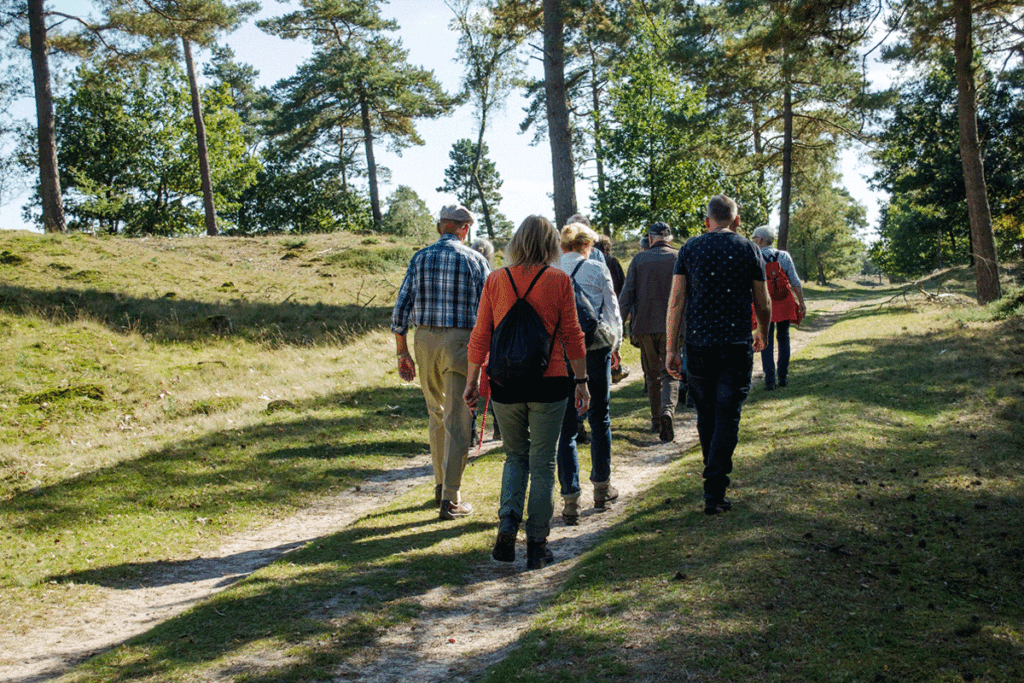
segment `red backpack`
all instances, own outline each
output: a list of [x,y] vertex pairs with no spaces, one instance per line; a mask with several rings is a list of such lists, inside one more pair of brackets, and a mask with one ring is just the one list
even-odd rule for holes
[[785,301],[791,294],[791,287],[788,277],[781,266],[778,261],[778,254],[775,252],[766,258],[765,272],[769,294],[772,301]]

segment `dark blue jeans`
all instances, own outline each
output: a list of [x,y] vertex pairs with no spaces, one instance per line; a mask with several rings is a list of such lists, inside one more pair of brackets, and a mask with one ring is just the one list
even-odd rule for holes
[[[587,384],[591,399],[588,421],[591,427],[591,440],[590,447],[592,464],[590,478],[591,482],[607,482],[610,478],[611,431],[610,426],[611,347],[587,352],[586,360],[588,380]],[[578,428],[576,410],[574,406],[575,388],[573,370],[569,367],[568,399],[558,444],[557,467],[561,495],[569,495],[582,492],[579,481],[579,462],[576,443]]]
[[770,324],[766,340],[766,347],[761,352],[761,356],[765,385],[773,388],[776,384],[776,364],[774,358],[774,342],[777,335],[779,349],[777,369],[777,380],[784,384],[787,380],[790,357],[790,340],[789,333],[791,321],[776,322]]
[[732,457],[738,441],[738,430],[742,406],[750,391],[753,360],[753,352],[751,344],[739,344],[716,346],[694,346],[688,344],[686,348],[688,389],[696,407],[698,435],[703,454],[704,468],[703,472],[705,497],[715,499],[723,497],[730,482],[728,475],[732,472]]

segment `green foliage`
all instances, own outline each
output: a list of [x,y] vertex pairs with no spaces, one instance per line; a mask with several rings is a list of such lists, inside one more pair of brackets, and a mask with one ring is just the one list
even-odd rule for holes
[[[970,258],[970,230],[958,135],[957,86],[951,58],[946,58],[922,79],[908,83],[901,90],[890,121],[878,136],[878,149],[873,155],[877,169],[872,179],[874,187],[889,193],[892,200],[883,212],[880,227],[881,239],[872,251],[887,274],[914,277],[938,267],[967,263]],[[1024,252],[1024,201],[1019,190],[1024,181],[1024,145],[1018,132],[1024,123],[1024,71],[1016,69],[997,75],[981,73],[978,103],[978,122],[983,140],[986,183],[1000,257],[1019,258]]]
[[427,205],[411,187],[404,185],[399,185],[388,198],[388,209],[384,216],[380,232],[423,239],[428,238],[435,227],[435,222]]
[[[451,162],[444,172],[445,183],[436,191],[455,195],[459,202],[474,212],[482,211],[481,198],[473,179],[473,170],[478,147],[469,139],[463,138],[454,143],[448,154]],[[477,174],[487,205],[495,208],[502,199],[499,191],[503,183],[493,161],[488,158],[489,149],[486,143],[482,143]]]
[[[70,227],[114,233],[179,235],[201,231],[203,224],[195,135],[187,84],[182,73],[173,67],[140,65],[117,68],[98,62],[80,67],[67,95],[57,99],[55,123],[59,145],[59,166]],[[230,109],[231,99],[226,93],[212,88],[202,93],[216,203],[229,212],[238,196],[254,182],[259,163],[246,154],[239,116]]]
[[864,245],[854,236],[867,227],[865,207],[851,197],[845,189],[837,186],[839,174],[832,170],[825,170],[813,175],[809,172],[801,175],[794,191],[794,205],[788,249],[793,257],[799,273],[806,279],[812,277],[823,286],[832,278],[844,276],[861,271]]
[[701,141],[687,122],[700,113],[702,95],[686,86],[666,62],[660,44],[648,29],[639,34],[613,70],[610,79],[608,119],[603,144],[607,172],[604,192],[598,191],[595,198],[597,221],[618,231],[640,227],[659,220],[667,222],[682,234],[686,234],[703,216],[703,205],[712,188],[719,186],[716,171],[693,153]]
[[236,221],[236,228],[230,231],[237,234],[282,233],[319,233],[341,231],[361,231],[372,227],[369,203],[364,195],[351,188],[346,189],[341,178],[336,175],[337,168],[333,163],[316,163],[316,157],[301,157],[293,162],[277,148],[271,145],[265,152],[264,169],[257,175],[257,182],[242,195]]

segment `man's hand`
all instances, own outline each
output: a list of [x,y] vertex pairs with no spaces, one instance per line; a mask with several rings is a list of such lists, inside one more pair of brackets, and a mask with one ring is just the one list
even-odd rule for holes
[[611,353],[611,368],[614,372],[619,369],[621,365],[621,357],[618,351]]
[[759,327],[754,331],[753,349],[754,353],[762,351],[766,348],[766,341],[763,329]]
[[466,388],[464,391],[463,398],[470,411],[476,410],[479,398],[479,380],[467,380]]
[[411,382],[415,380],[416,374],[415,362],[413,360],[410,354],[405,353],[403,354],[399,354],[397,359],[399,375],[404,381]]
[[678,351],[672,350],[668,350],[666,354],[666,371],[674,378],[678,380],[682,380],[682,357]]

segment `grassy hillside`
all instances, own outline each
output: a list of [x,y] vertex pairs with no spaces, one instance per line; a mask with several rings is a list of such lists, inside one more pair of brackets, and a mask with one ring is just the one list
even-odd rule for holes
[[[399,383],[393,365],[393,341],[386,327],[404,266],[416,245],[373,237],[337,235],[302,238],[133,240],[2,232],[0,241],[0,391],[0,496],[6,538],[0,563],[0,586],[32,586],[50,573],[109,565],[149,555],[164,557],[303,503],[310,496],[353,483],[427,447],[422,435],[406,426],[425,412],[417,389]],[[73,553],[49,553],[65,531],[77,537]],[[104,540],[122,534],[125,544]]]

